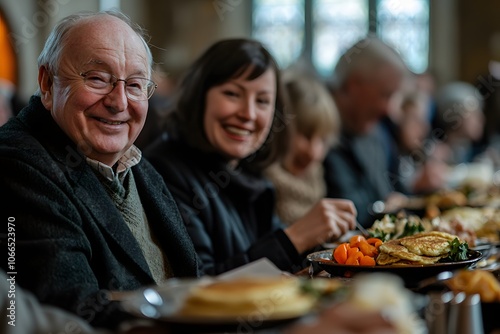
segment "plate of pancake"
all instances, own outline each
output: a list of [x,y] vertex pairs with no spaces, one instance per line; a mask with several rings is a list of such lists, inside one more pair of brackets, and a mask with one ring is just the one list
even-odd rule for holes
[[122,308],[136,317],[158,321],[174,332],[198,332],[253,331],[283,325],[295,320],[312,311],[317,301],[317,296],[304,291],[301,278],[284,276],[276,277],[241,277],[233,279],[221,280],[213,278],[208,279],[174,280],[162,286],[150,287],[133,292],[121,302]]
[[312,253],[307,256],[308,260],[334,276],[345,277],[353,277],[355,274],[363,272],[388,272],[399,276],[404,280],[406,287],[414,287],[422,280],[436,275],[444,271],[452,271],[457,269],[470,267],[481,259],[483,255],[480,251],[468,249],[463,259],[452,261],[450,255],[452,244],[456,237],[447,233],[442,232],[432,231],[433,232],[420,233],[407,237],[391,240],[386,242],[379,247],[379,253],[376,258],[376,265],[370,266],[338,264],[333,257],[334,248]]

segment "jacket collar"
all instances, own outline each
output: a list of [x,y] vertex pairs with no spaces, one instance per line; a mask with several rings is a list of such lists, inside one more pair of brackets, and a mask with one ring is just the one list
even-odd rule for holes
[[207,174],[209,178],[213,178],[220,177],[222,172],[225,178],[229,180],[226,191],[227,193],[236,198],[247,199],[251,202],[257,198],[263,193],[272,189],[271,183],[264,178],[262,174],[256,174],[251,172],[242,166],[238,166],[234,169],[230,168],[227,160],[219,154],[212,152],[205,152],[188,145],[183,140],[169,139],[168,140],[176,141],[177,150],[176,154],[183,156],[183,160],[188,161],[192,161],[192,164],[203,170]]

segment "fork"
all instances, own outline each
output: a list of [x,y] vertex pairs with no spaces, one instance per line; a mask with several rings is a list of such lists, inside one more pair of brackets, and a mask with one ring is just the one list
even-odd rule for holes
[[361,233],[365,238],[368,238],[370,235],[368,231],[357,221],[356,222],[356,227]]

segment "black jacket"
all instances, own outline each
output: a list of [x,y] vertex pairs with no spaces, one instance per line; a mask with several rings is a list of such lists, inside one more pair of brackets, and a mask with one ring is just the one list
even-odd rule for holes
[[294,271],[300,268],[301,259],[295,248],[284,232],[282,222],[274,215],[275,195],[270,182],[258,175],[253,175],[241,168],[233,170],[227,168],[227,164],[220,156],[201,152],[173,139],[164,139],[153,144],[150,148],[145,150],[145,154],[163,177],[178,205],[203,267],[205,274],[216,275],[263,257],[267,257],[282,270]]
[[[33,97],[25,109],[0,129],[0,203],[4,221],[0,241],[4,255],[7,243],[15,245],[15,264],[11,268],[5,259],[0,262],[6,272],[17,271],[16,284],[33,292],[41,302],[55,305],[69,310],[99,326],[112,326],[122,315],[115,312],[115,305],[106,299],[105,290],[131,290],[154,283],[146,261],[136,240],[93,171],[76,147],[57,125],[38,97]],[[170,262],[174,275],[180,277],[195,276],[199,274],[195,250],[185,229],[175,203],[160,176],[148,162],[142,159],[140,163],[132,168],[140,197],[149,222]],[[7,217],[12,217],[15,241],[7,238]]]
[[329,151],[324,161],[324,170],[327,189],[327,197],[338,198],[344,198],[352,200],[356,207],[358,214],[357,218],[360,223],[366,227],[372,226],[375,217],[372,210],[373,203],[377,201],[384,201],[393,190],[387,165],[386,156],[382,145],[375,132],[364,136],[350,136],[345,133],[341,135],[340,143]]

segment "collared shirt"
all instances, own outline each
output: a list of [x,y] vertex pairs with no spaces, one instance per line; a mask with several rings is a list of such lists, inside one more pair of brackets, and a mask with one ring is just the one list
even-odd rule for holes
[[118,161],[117,164],[116,171],[111,167],[99,161],[86,157],[86,161],[91,167],[97,171],[108,180],[112,182],[117,181],[122,184],[130,168],[138,164],[142,158],[142,154],[140,150],[133,144]]

